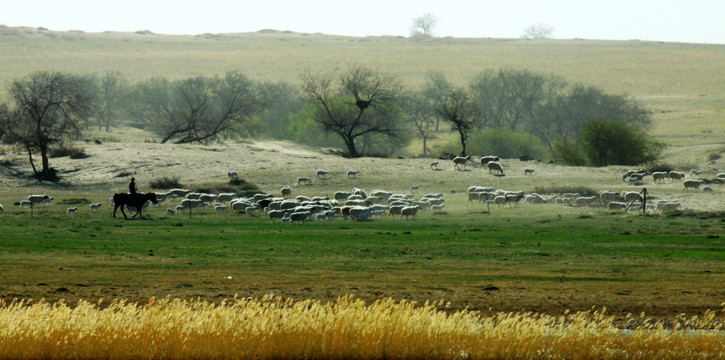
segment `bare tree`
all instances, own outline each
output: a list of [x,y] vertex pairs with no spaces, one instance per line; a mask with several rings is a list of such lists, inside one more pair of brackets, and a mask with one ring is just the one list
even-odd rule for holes
[[410,32],[411,36],[433,37],[433,28],[437,25],[438,19],[434,14],[430,13],[426,13],[426,14],[413,18]]
[[127,82],[119,72],[108,72],[99,82],[98,101],[98,105],[95,117],[99,131],[105,128],[106,132],[110,131],[110,128],[113,122],[117,117],[119,112],[120,103],[123,98],[124,93],[128,87]]
[[[423,93],[432,103],[434,108],[439,104],[441,98],[442,98],[450,92],[452,88],[451,84],[446,79],[444,74],[439,72],[429,72],[428,75],[427,80],[424,86]],[[439,128],[441,117],[434,113],[436,122],[435,125],[435,132],[439,131]]]
[[397,104],[401,91],[401,85],[396,78],[383,74],[362,65],[351,65],[347,70],[337,75],[333,73],[314,75],[309,73],[302,75],[303,91],[311,100],[314,107],[313,116],[315,121],[322,125],[324,130],[340,136],[347,148],[350,157],[359,157],[363,154],[357,150],[356,143],[357,139],[368,134],[380,134],[392,137],[398,137],[400,130],[395,122],[398,108]]
[[476,114],[476,108],[469,94],[463,89],[454,89],[441,99],[440,103],[436,106],[435,111],[446,121],[451,123],[451,130],[459,133],[462,149],[461,155],[466,156],[466,142],[468,138],[468,133],[474,126]]
[[129,112],[137,123],[148,127],[161,137],[161,144],[172,140],[176,143],[208,142],[236,129],[245,119],[260,108],[252,81],[242,74],[230,71],[224,78],[195,77],[169,83],[166,79],[154,79],[135,85]]
[[551,93],[559,90],[564,84],[556,78],[535,74],[527,70],[500,69],[496,71],[491,70],[483,72],[473,79],[470,86],[471,92],[481,117],[481,125],[496,128],[506,127],[515,130],[530,126],[534,119],[540,106],[551,97]]
[[[27,151],[35,177],[40,180],[56,180],[57,176],[49,164],[49,151],[51,146],[80,135],[82,124],[93,114],[95,97],[92,92],[93,82],[90,78],[57,72],[36,72],[22,79],[13,81],[9,87],[10,103],[3,106],[4,110],[0,111],[0,132],[8,138],[3,140],[22,145]],[[39,172],[33,160],[33,151],[40,152],[42,167]]]
[[549,39],[554,30],[554,28],[550,25],[541,23],[539,24],[532,24],[525,28],[521,38],[529,40],[532,39]]
[[423,139],[423,155],[427,155],[429,150],[427,145],[427,141],[432,135],[435,129],[436,118],[434,117],[433,104],[428,98],[421,93],[413,93],[406,96],[403,101],[402,106],[406,114],[406,117],[414,127],[417,134]]

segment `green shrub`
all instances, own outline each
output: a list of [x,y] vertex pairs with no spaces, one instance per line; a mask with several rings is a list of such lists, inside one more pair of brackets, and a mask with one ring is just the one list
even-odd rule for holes
[[586,122],[574,142],[563,141],[554,146],[554,154],[555,158],[567,164],[574,165],[606,166],[611,165],[637,165],[655,161],[664,148],[664,144],[657,142],[646,133],[644,128],[640,126],[626,123],[618,120],[602,119],[595,119]]
[[655,172],[669,172],[674,170],[675,168],[671,165],[666,163],[658,162],[654,163],[648,167],[647,168],[646,170],[650,173]]
[[86,198],[68,198],[62,200],[58,202],[58,204],[63,205],[75,205],[90,204],[90,200]]
[[71,145],[60,145],[60,146],[50,149],[48,156],[51,158],[55,158],[68,156],[72,159],[81,159],[89,157],[85,152],[84,148],[80,147],[74,147]]
[[[475,132],[470,134],[466,144],[468,154],[487,155],[493,155],[503,158],[517,158],[523,160],[529,160],[533,159],[542,160],[550,157],[548,150],[536,136],[530,134],[519,132],[504,128],[497,128],[488,130]],[[461,145],[459,140],[455,140],[441,147],[439,152],[442,154],[448,153],[455,154],[460,154]]]

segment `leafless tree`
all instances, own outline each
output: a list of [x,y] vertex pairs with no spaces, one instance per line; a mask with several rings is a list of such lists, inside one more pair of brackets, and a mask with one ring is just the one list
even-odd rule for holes
[[466,142],[468,138],[468,133],[474,126],[476,118],[476,108],[468,92],[463,89],[454,89],[444,96],[434,110],[445,120],[451,123],[451,130],[459,133],[462,149],[461,155],[466,156]]
[[423,139],[423,155],[427,155],[429,150],[427,144],[427,140],[433,135],[435,128],[436,118],[434,117],[433,106],[434,106],[430,99],[420,93],[413,93],[406,96],[403,101],[402,106],[407,118],[413,126],[416,132]]
[[[451,84],[447,80],[444,74],[439,72],[429,72],[424,86],[423,93],[433,105],[434,109],[439,103],[441,98],[448,94],[452,88]],[[441,118],[435,112],[435,132],[439,131],[439,127]]]
[[110,131],[110,127],[119,114],[119,109],[124,93],[128,87],[127,82],[119,72],[107,72],[104,77],[99,80],[98,93],[98,104],[95,115],[96,122],[98,126],[99,131],[105,128],[106,132]]
[[505,69],[484,71],[473,79],[470,86],[474,102],[475,102],[481,118],[481,125],[493,128],[508,128],[519,131],[528,126],[534,121],[539,107],[564,85],[556,78],[533,73],[527,70]]
[[433,28],[437,25],[438,19],[434,14],[430,13],[426,13],[418,17],[413,18],[410,32],[411,36],[433,37]]
[[[52,146],[70,138],[77,137],[81,132],[81,125],[92,115],[96,99],[92,91],[93,83],[92,78],[57,72],[36,72],[9,84],[10,103],[1,107],[5,110],[0,111],[0,132],[7,136],[6,141],[22,145],[27,151],[35,177],[40,180],[56,180],[57,176],[49,164],[49,151]],[[32,157],[34,151],[40,152],[42,167],[39,172]]]
[[357,64],[349,66],[347,70],[340,73],[315,74],[307,73],[302,76],[303,86],[303,92],[309,97],[314,108],[313,118],[327,131],[339,135],[347,147],[349,156],[359,158],[362,154],[356,146],[357,139],[370,134],[380,134],[392,137],[398,137],[401,129],[396,123],[399,97],[402,90],[400,83],[397,79],[374,70],[362,65]]
[[554,30],[554,28],[550,25],[541,23],[539,24],[533,24],[525,28],[521,38],[529,40],[532,39],[549,39]]
[[172,82],[162,79],[154,79],[135,85],[129,112],[137,123],[148,127],[162,138],[159,142],[190,143],[195,142],[206,143],[234,130],[249,116],[260,108],[252,81],[239,72],[230,72],[223,78],[194,77]]

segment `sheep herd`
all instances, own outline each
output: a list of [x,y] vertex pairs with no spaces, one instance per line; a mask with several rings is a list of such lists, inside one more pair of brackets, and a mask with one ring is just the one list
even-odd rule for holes
[[[217,212],[230,211],[255,216],[266,216],[272,221],[285,224],[300,223],[312,220],[321,221],[339,218],[344,220],[367,221],[378,219],[384,216],[402,219],[414,219],[422,211],[437,214],[443,213],[446,204],[442,192],[418,196],[419,184],[409,186],[407,193],[376,189],[369,192],[359,188],[337,191],[332,197],[298,195],[293,197],[293,187],[286,185],[280,189],[278,195],[264,194],[242,197],[232,193],[211,194],[194,192],[184,189],[173,189],[167,192],[155,193],[159,202],[178,202],[165,210],[169,216],[211,207]],[[465,194],[465,205],[485,204],[489,207],[517,207],[520,203],[533,204],[557,204],[574,207],[591,208],[604,208],[612,211],[641,210],[645,202],[640,191],[623,191],[601,190],[596,194],[589,190],[586,194],[572,193],[553,193],[543,194],[499,189],[489,186],[469,186]],[[648,172],[640,170],[629,170],[621,174],[622,182],[634,186],[643,185],[647,177],[651,175],[653,187],[665,183],[682,182],[682,192],[692,191],[713,192],[712,183],[721,184],[725,179],[725,173],[718,173],[715,179],[709,180],[700,179],[701,171],[693,169],[688,174],[676,171],[662,171]],[[665,200],[649,194],[646,211],[671,211],[685,208],[678,200]],[[21,208],[52,204],[53,197],[45,195],[31,195],[17,203]],[[480,165],[503,176],[503,169],[499,158],[495,156],[481,156]],[[453,169],[462,170],[471,160],[471,156],[459,157],[452,158]],[[310,185],[310,177],[299,176],[296,182],[297,186]],[[330,176],[330,171],[318,169],[314,173],[319,180]],[[360,170],[349,170],[343,173],[349,178],[359,177]],[[88,205],[90,213],[101,209],[101,203],[92,203]],[[535,170],[526,166],[523,170],[523,176],[533,176]],[[440,160],[429,163],[432,170],[439,170]],[[66,213],[73,214],[80,210],[76,206],[66,208]],[[238,178],[238,171],[230,171],[226,174],[233,179]],[[5,210],[0,203],[0,213]]]

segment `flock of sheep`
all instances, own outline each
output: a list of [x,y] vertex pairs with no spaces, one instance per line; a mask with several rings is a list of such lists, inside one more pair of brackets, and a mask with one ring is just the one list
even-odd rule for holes
[[263,212],[270,220],[282,223],[302,223],[308,220],[326,220],[338,217],[360,221],[372,220],[385,214],[413,220],[420,210],[442,211],[444,206],[443,194],[429,194],[417,199],[411,194],[397,194],[383,190],[373,190],[369,194],[364,190],[355,188],[350,191],[337,191],[332,199],[326,196],[309,197],[301,195],[292,198],[292,187],[284,186],[280,191],[280,196],[260,193],[250,197],[239,197],[232,193],[213,194],[196,193],[183,189],[173,189],[166,193],[156,193],[158,202],[180,200],[180,204],[173,208],[167,208],[167,213],[171,215],[181,212],[208,207],[212,207],[217,211],[231,210],[252,215]]
[[[286,223],[304,222],[308,220],[328,220],[336,217],[361,221],[378,218],[384,215],[412,219],[421,211],[442,212],[445,206],[444,194],[437,193],[415,198],[419,185],[412,185],[406,194],[377,189],[369,192],[354,187],[351,191],[336,191],[333,198],[316,196],[312,197],[300,195],[293,198],[291,186],[282,186],[279,197],[268,194],[257,194],[251,197],[240,197],[232,193],[211,194],[194,192],[184,189],[173,189],[168,192],[156,193],[158,202],[177,200],[180,204],[166,209],[167,214],[172,215],[182,212],[209,207],[217,211],[230,210],[251,215],[263,213],[271,220]],[[486,186],[469,186],[466,204],[484,203],[490,206],[517,206],[521,201],[531,204],[542,204],[553,203],[577,207],[602,207],[611,210],[641,210],[643,205],[642,193],[635,191],[620,191],[601,190],[597,196],[586,196],[576,193],[548,194],[526,193],[519,191],[509,191]],[[691,189],[712,192],[712,188],[705,185],[706,181],[696,178],[685,179],[685,173],[674,171],[649,173],[639,170],[631,170],[622,174],[622,180],[631,185],[642,185],[646,176],[651,176],[654,184],[676,181],[683,181],[683,192]],[[18,203],[21,208],[52,204],[53,198],[46,195],[32,195]],[[498,175],[503,176],[503,168],[497,156],[483,156],[480,160],[481,166]],[[658,200],[655,207],[649,201],[647,210],[672,211],[682,207],[678,201]],[[471,160],[470,156],[460,157],[451,159],[455,170],[462,170]],[[310,177],[299,176],[295,185],[310,185]],[[330,175],[329,171],[318,169],[315,173],[320,180]],[[92,213],[101,209],[101,203],[91,203],[88,207]],[[347,178],[357,177],[361,173],[357,170],[347,170]],[[699,177],[701,172],[693,169],[690,173],[690,177]],[[238,171],[228,171],[228,177],[238,178]],[[438,170],[439,161],[430,162],[431,169]],[[718,173],[716,181],[725,181],[725,173]],[[78,212],[78,207],[67,207],[67,213]],[[532,175],[535,169],[525,168],[524,175]],[[5,211],[0,204],[0,212]],[[147,202],[144,207],[151,205]],[[131,207],[130,211],[137,210]]]

